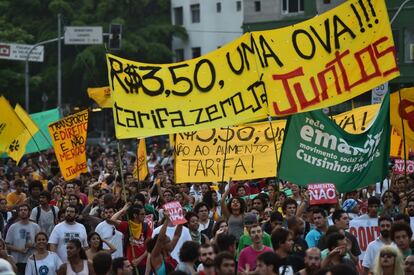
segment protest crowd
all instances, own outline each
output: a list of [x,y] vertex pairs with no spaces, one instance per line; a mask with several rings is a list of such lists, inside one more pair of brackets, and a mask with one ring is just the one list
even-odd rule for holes
[[336,193],[336,202],[320,204],[306,188],[273,177],[247,181],[214,182],[179,184],[174,183],[174,155],[170,149],[152,145],[148,160],[149,175],[142,181],[135,171],[135,154],[124,145],[119,156],[117,150],[98,146],[87,146],[88,173],[84,173],[77,179],[66,181],[62,178],[53,151],[26,155],[18,165],[11,159],[0,159],[0,231],[0,274],[24,274],[28,275],[49,274],[239,274],[336,274],[414,274],[414,261],[411,220],[414,216],[414,198],[408,190],[412,190],[414,178],[391,172],[388,179],[382,183],[344,194]]

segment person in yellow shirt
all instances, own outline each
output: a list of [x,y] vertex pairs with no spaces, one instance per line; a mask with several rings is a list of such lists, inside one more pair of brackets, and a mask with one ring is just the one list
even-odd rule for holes
[[27,197],[23,190],[25,183],[22,179],[16,179],[14,183],[14,184],[16,191],[13,192],[8,194],[6,200],[7,198],[7,206],[10,208],[12,208],[21,204],[25,202]]

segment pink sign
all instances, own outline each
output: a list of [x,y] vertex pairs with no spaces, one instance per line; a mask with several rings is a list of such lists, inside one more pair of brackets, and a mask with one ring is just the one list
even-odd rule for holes
[[308,184],[309,198],[309,205],[330,204],[335,204],[337,201],[336,193],[336,189],[334,184],[326,183],[323,183],[319,184]]
[[175,225],[183,224],[187,222],[188,221],[184,218],[183,211],[182,207],[180,203],[176,201],[165,204],[163,207],[165,210],[169,212],[171,222]]
[[[395,162],[393,168],[394,174],[403,174],[405,173],[404,169],[405,170],[404,160],[400,159],[395,159]],[[410,160],[408,160],[406,161],[407,165],[407,174],[409,174],[414,173],[414,161]]]

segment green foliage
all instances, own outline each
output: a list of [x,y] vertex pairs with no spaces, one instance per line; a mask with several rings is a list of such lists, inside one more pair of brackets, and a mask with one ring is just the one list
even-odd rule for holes
[[[0,42],[32,44],[57,37],[57,13],[62,14],[62,26],[103,26],[103,32],[109,32],[109,23],[120,23],[123,27],[121,49],[112,53],[123,57],[144,62],[157,63],[170,63],[173,55],[170,49],[172,34],[186,40],[188,33],[181,27],[171,25],[170,0],[18,0],[0,0]],[[90,106],[91,102],[87,97],[86,88],[91,87],[104,86],[108,85],[105,55],[106,51],[106,45],[65,45],[62,41],[62,86],[63,104],[77,105],[83,107]],[[42,111],[41,95],[45,92],[49,99],[46,107],[53,108],[57,103],[57,43],[45,44],[45,59],[43,63],[30,62],[30,112]],[[24,107],[24,62],[7,60],[0,60],[0,94],[4,94],[13,104],[18,102]]]

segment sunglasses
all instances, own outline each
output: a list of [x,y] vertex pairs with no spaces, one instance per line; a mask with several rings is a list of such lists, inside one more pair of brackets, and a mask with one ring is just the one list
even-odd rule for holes
[[395,254],[391,253],[384,252],[380,253],[380,257],[385,257],[390,258],[395,257]]

